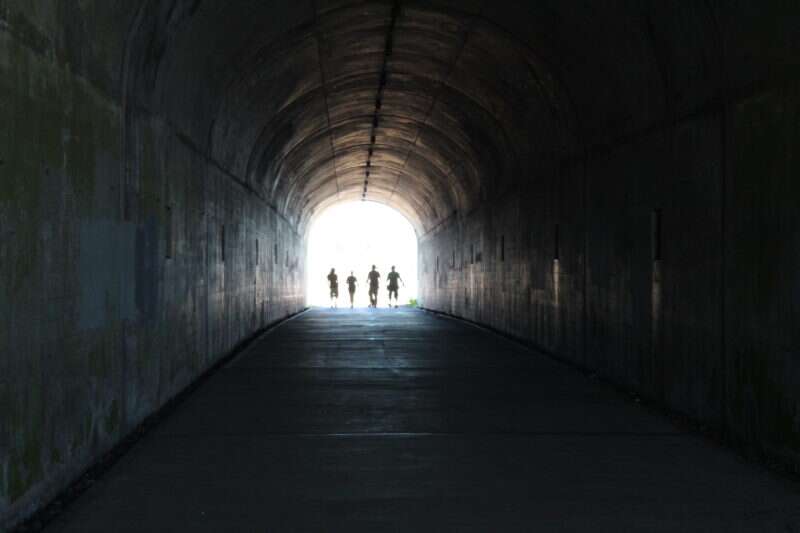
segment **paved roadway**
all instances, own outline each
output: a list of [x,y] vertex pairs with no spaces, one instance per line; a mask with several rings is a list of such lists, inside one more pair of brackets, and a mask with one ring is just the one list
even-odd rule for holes
[[800,486],[739,460],[735,454],[681,430],[627,398],[546,357],[474,327],[414,310],[313,310],[277,328],[204,384],[125,456],[47,530],[52,532],[257,531],[607,531],[800,532]]

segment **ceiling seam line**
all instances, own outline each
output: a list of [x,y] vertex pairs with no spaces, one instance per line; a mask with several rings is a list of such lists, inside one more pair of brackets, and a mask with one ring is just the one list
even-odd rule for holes
[[[424,119],[418,127],[416,136],[408,150],[401,169],[405,169],[412,152],[415,150],[424,127],[426,126],[441,95],[462,56],[467,43],[477,21],[483,11],[484,4],[482,3],[477,15],[471,16],[469,21],[462,36],[461,42],[453,61],[449,62],[449,68],[438,84],[435,94],[427,111]],[[390,195],[390,199],[393,197],[399,184],[399,175]],[[447,171],[449,175],[453,171]]]
[[213,167],[230,181],[249,193],[269,209],[275,213],[279,218],[289,225],[296,234],[299,235],[296,231],[295,225],[280,211],[278,207],[266,198],[246,180],[237,175],[234,171],[228,168],[221,162],[199,146],[189,135],[183,132],[179,126],[170,120],[160,117],[147,108],[142,106],[136,105],[134,108],[136,112],[144,114],[149,118],[154,119],[161,120],[163,125],[167,127],[180,143],[199,157],[207,164]]
[[329,99],[329,95],[327,85],[327,79],[323,65],[322,48],[322,39],[320,33],[318,18],[318,10],[316,0],[312,0],[312,5],[314,12],[314,32],[317,45],[318,61],[322,86],[323,97],[325,104],[327,121],[329,133],[329,142],[331,151],[334,175],[337,192],[337,198],[340,197],[340,187],[337,166],[333,129],[331,125],[331,119]]
[[364,183],[362,197],[362,201],[366,201],[371,170],[371,165],[376,143],[376,137],[379,124],[379,116],[382,105],[383,94],[388,80],[388,63],[393,51],[394,34],[401,7],[399,0],[394,0],[386,35],[382,66],[379,75],[379,80],[377,92],[375,99],[375,106],[371,128],[370,140],[366,163]]

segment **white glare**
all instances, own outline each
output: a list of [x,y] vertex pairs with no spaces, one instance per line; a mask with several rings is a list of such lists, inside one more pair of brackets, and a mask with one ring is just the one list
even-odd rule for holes
[[399,301],[402,306],[417,297],[417,238],[413,228],[407,219],[397,211],[385,205],[372,202],[353,202],[334,206],[324,211],[313,220],[308,239],[307,288],[307,301],[309,305],[330,306],[328,275],[331,268],[335,268],[339,279],[339,308],[350,306],[346,280],[352,270],[358,282],[355,300],[355,307],[365,307],[369,304],[367,274],[374,263],[382,276],[378,297],[378,307],[387,307],[388,297],[386,276],[393,264],[405,283],[400,285]]

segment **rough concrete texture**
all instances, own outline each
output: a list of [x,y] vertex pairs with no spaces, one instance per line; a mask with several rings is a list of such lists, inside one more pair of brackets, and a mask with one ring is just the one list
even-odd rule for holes
[[[795,212],[800,192],[796,151],[800,102],[796,33],[783,23],[800,17],[795,5],[771,3],[753,11],[741,4],[703,13],[657,9],[643,17],[628,54],[653,47],[652,56],[628,63],[613,55],[594,65],[604,82],[591,83],[584,69],[563,64],[562,81],[574,89],[572,103],[581,124],[580,143],[547,161],[534,160],[508,190],[489,195],[478,210],[458,214],[420,239],[421,304],[489,325],[578,364],[721,431],[734,442],[800,471],[800,338],[798,334],[800,279],[800,229]],[[602,32],[630,34],[626,19],[602,25]]]
[[796,156],[800,69],[797,2],[587,2],[576,0],[408,1],[52,0],[0,0],[0,287],[0,370],[0,438],[0,516],[20,516],[58,487],[246,334],[302,306],[304,237],[311,217],[332,202],[360,198],[385,202],[406,214],[421,234],[422,305],[476,320],[521,337],[725,432],[731,439],[800,470],[800,363],[798,359],[798,244]]
[[[240,341],[271,322],[303,308],[304,247],[295,227],[215,162],[164,115],[141,108],[127,111],[115,90],[119,56],[107,67],[96,54],[113,53],[124,44],[98,35],[70,36],[81,16],[45,2],[39,7],[28,1],[0,3],[0,275],[0,528],[40,505]],[[96,24],[115,38],[125,35]],[[113,21],[113,10],[102,20]]]
[[278,327],[202,385],[45,531],[52,532],[223,531],[560,531],[733,532],[796,531],[800,526],[800,484],[784,481],[693,434],[680,429],[609,387],[545,356],[472,326],[412,309],[313,310]]

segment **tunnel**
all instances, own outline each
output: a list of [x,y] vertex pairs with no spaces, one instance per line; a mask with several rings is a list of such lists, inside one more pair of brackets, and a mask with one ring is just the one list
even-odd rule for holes
[[[365,332],[354,318],[306,310],[306,237],[311,220],[329,207],[351,201],[380,202],[402,213],[418,236],[419,308],[401,311],[404,336],[480,352],[485,368],[548,360],[682,424],[750,465],[785,479],[797,504],[796,474],[800,473],[800,186],[800,4],[792,1],[462,0],[267,0],[0,0],[0,529],[16,527],[40,513],[201,381],[256,341],[276,350],[307,328],[321,342],[335,334],[337,320],[384,343],[401,342],[387,325]],[[536,390],[511,370],[493,386]],[[482,396],[480,379],[458,394]],[[513,412],[538,408],[526,398]],[[501,521],[500,509],[475,506]],[[533,355],[509,359],[520,348]],[[531,443],[526,454],[546,454]],[[314,343],[293,353],[309,355]],[[364,315],[366,325],[384,315]]]

